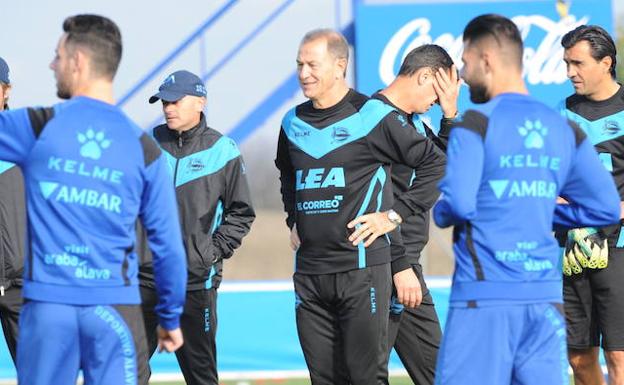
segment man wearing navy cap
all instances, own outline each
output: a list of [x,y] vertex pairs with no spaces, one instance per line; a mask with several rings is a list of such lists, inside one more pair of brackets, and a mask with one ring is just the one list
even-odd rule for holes
[[[201,79],[188,71],[177,71],[168,76],[161,85],[158,92],[149,99],[150,104],[161,100],[166,124],[154,127],[153,136],[166,154],[175,186],[181,225],[188,263],[187,300],[181,320],[181,328],[186,342],[176,355],[187,384],[218,384],[215,341],[217,321],[216,312],[217,289],[221,280],[222,260],[231,256],[249,230],[255,217],[245,173],[243,160],[234,141],[207,126],[203,111],[206,101],[206,89]],[[149,351],[154,352],[156,345],[156,319],[154,310],[157,300],[148,247],[139,239],[139,250],[143,261],[140,268],[141,288],[145,324]]]
[[9,69],[8,65],[5,60],[0,57],[0,110],[8,109],[8,104],[9,92],[11,88],[9,77]]
[[[16,356],[16,345],[18,329],[18,321],[22,303],[22,279],[25,248],[25,232],[26,228],[25,197],[22,170],[13,163],[0,160],[0,316],[2,327],[8,348],[14,363]],[[6,62],[0,57],[0,110],[8,109],[8,98],[11,87],[9,77],[9,68]]]

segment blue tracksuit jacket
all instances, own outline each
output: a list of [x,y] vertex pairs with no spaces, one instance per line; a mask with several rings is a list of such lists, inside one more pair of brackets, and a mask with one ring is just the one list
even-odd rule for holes
[[160,300],[157,310],[161,325],[167,329],[177,328],[184,301],[186,278],[186,261],[182,244],[174,193],[168,174],[168,165],[158,146],[117,107],[87,97],[77,97],[50,108],[31,108],[0,112],[0,159],[18,164],[23,170],[26,188],[31,252],[25,262],[24,297],[32,300],[77,305],[139,304],[137,255],[134,251],[135,234],[134,225],[139,214],[145,225],[154,255],[154,267]]
[[[502,94],[475,109],[466,111],[455,123],[450,135],[446,176],[440,184],[443,197],[434,208],[434,219],[438,225],[444,227],[455,225],[454,244],[456,263],[450,302],[477,301],[525,302],[562,302],[560,256],[558,244],[552,235],[553,223],[558,227],[603,226],[619,222],[619,197],[612,178],[602,165],[591,143],[574,123],[568,122],[556,112],[529,96],[518,94]],[[567,205],[556,205],[558,195],[573,203]]]

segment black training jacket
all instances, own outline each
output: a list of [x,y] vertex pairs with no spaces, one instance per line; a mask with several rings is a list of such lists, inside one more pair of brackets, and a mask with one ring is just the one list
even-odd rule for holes
[[[418,264],[422,250],[428,242],[430,217],[428,211],[419,213],[403,219],[400,229],[408,260],[413,265]],[[433,131],[418,115],[408,113],[395,106],[385,95],[378,92],[370,97],[380,100],[394,108],[407,123],[404,128],[413,130],[428,138],[442,151],[446,152],[447,145],[453,120],[442,118],[440,124],[440,129],[437,136]],[[401,164],[392,165],[391,174],[395,197],[407,192],[411,185],[418,177],[414,169]],[[435,200],[439,195],[439,191],[435,190],[434,194]]]
[[[624,201],[624,86],[620,85],[618,91],[608,99],[601,101],[592,101],[582,95],[575,94],[568,97],[558,106],[562,115],[577,124],[583,131],[594,146],[600,159],[605,167],[612,175],[622,201]],[[602,229],[608,239],[609,247],[624,248],[624,220],[620,220],[620,223]],[[566,233],[559,230],[556,234],[561,246],[565,245]]]
[[19,167],[6,161],[0,161],[0,295],[3,295],[5,290],[13,286],[22,286],[22,279],[24,259],[26,247],[26,208],[23,176]]
[[[181,228],[188,261],[188,281],[187,290],[196,290],[213,287],[218,287],[221,279],[222,259],[229,258],[247,234],[255,217],[243,159],[234,141],[206,125],[205,118],[202,113],[201,122],[195,127],[180,134],[163,124],[154,128],[153,135],[167,157],[176,191]],[[142,235],[137,243],[142,261],[139,274],[143,286],[154,287],[151,259],[145,241],[144,232],[136,232]]]
[[[393,262],[393,273],[409,267],[399,235],[391,246],[391,237],[380,237],[367,248],[352,245],[347,239],[351,231],[346,227],[349,222],[360,215],[393,208],[404,218],[429,210],[436,200],[437,183],[444,173],[445,155],[428,139],[411,130],[405,129],[400,115],[385,103],[350,90],[340,102],[328,109],[315,109],[309,101],[294,108],[284,116],[279,137],[276,165],[280,172],[281,190],[289,228],[295,224],[302,243],[296,254],[296,271],[303,274],[320,274],[342,272],[389,262]],[[393,191],[389,168],[393,164],[404,164],[415,170],[419,176],[406,192],[393,199]]]

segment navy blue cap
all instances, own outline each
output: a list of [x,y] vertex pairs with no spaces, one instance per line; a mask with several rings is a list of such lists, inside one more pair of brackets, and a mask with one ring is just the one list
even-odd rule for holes
[[149,98],[149,104],[154,103],[160,99],[169,102],[175,102],[187,95],[202,97],[206,97],[207,93],[206,88],[201,80],[197,75],[185,70],[181,70],[173,73],[167,77],[159,87],[159,92]]
[[9,75],[9,68],[7,63],[0,56],[0,82],[7,84],[10,84]]

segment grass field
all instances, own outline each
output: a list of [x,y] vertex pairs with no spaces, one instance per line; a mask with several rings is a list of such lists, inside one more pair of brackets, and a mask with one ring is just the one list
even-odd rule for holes
[[[268,379],[264,380],[245,380],[223,381],[219,384],[223,385],[309,385],[310,381],[307,379]],[[392,377],[390,380],[390,385],[411,385],[413,384],[408,377]],[[166,383],[154,383],[154,385],[184,385],[184,382],[168,382]],[[570,385],[575,385],[572,376],[570,379]]]
[[[309,385],[310,383],[309,379],[266,379],[262,380],[245,380],[223,381],[220,382],[221,385]],[[390,385],[410,385],[413,383],[406,377],[395,377],[390,380]],[[184,382],[159,382],[157,383],[152,383],[155,385],[184,385]]]

